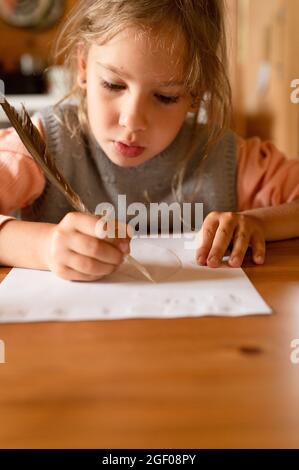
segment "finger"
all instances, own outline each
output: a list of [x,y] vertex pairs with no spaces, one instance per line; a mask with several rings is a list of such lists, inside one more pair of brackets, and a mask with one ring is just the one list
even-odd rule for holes
[[213,242],[219,223],[218,219],[210,220],[206,220],[206,224],[205,221],[201,230],[201,235],[202,241],[200,246],[197,250],[196,254],[197,262],[202,265],[206,265],[207,257],[212,246]]
[[259,234],[255,233],[252,237],[251,241],[252,249],[252,255],[253,259],[256,264],[263,264],[265,260],[266,250],[266,245],[264,237]]
[[69,250],[67,253],[67,259],[65,263],[64,263],[67,267],[72,269],[80,273],[89,275],[94,276],[105,276],[110,274],[116,270],[116,266],[111,264],[107,264],[99,261],[93,258],[88,257]]
[[120,251],[124,254],[129,254],[130,252],[130,241],[128,240],[120,240],[122,241],[117,241],[116,245]]
[[130,243],[133,232],[131,226],[128,225],[118,220],[109,220],[107,223],[104,218],[97,220],[95,231],[96,229],[96,236],[101,239],[105,240],[111,244],[115,245],[124,255],[130,253]]
[[91,236],[96,237],[96,224],[99,220],[99,217],[92,214],[88,214],[76,212],[70,212],[64,217],[60,223],[64,228],[71,230],[75,230],[81,233]]
[[250,237],[248,233],[244,230],[239,228],[236,232],[234,237],[232,253],[229,259],[229,265],[233,267],[240,267],[242,264],[247,250],[249,245],[250,239]]
[[123,255],[117,247],[112,244],[107,242],[85,234],[79,232],[75,232],[70,238],[69,236],[68,248],[73,251],[77,253],[88,257],[93,258],[104,263],[111,264],[118,266],[123,260]]
[[210,251],[208,256],[207,263],[208,267],[218,267],[221,263],[223,257],[232,239],[234,232],[236,223],[234,219],[230,219],[224,218],[221,222],[216,232],[214,240]]
[[130,239],[128,238],[112,239],[114,238],[105,238],[104,236],[103,241],[104,241],[112,246],[114,246],[124,254],[126,254],[130,253]]
[[133,237],[134,233],[131,226],[126,224],[123,222],[116,219],[107,220],[104,216],[97,221],[96,228],[96,236],[101,239],[124,240],[128,241]]
[[70,212],[65,216],[61,222],[60,222],[62,226],[72,230],[76,230],[81,233],[98,238],[102,239],[109,235],[109,238],[113,238],[110,231],[114,228],[113,232],[114,238],[122,239],[128,241],[130,240],[130,231],[127,225],[122,223],[118,221],[114,221],[109,224],[108,231],[109,232],[105,231],[105,225],[100,217],[92,214],[88,214],[76,212]]

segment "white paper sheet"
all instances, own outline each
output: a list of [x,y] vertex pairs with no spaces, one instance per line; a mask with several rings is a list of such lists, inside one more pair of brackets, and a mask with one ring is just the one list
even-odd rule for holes
[[198,266],[195,261],[194,249],[186,249],[185,240],[181,238],[138,238],[131,241],[131,254],[145,265],[155,280],[155,284],[149,282],[129,265],[124,264],[116,273],[97,282],[72,282],[61,279],[51,272],[14,268],[0,285],[0,322],[66,321],[138,318],[146,317],[155,318],[195,317],[206,315],[239,316],[253,314],[270,314],[271,310],[263,300],[251,283],[241,268],[231,268],[224,264],[216,269]]

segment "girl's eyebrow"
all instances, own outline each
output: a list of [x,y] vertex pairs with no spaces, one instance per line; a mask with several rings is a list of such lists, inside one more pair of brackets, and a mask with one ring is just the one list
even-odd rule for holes
[[[125,78],[130,79],[131,77],[125,72],[112,65],[108,64],[105,64],[98,61],[96,61],[98,65],[99,65],[104,68],[111,71],[116,74],[123,78]],[[183,81],[173,80],[168,80],[170,81],[166,81],[157,83],[158,86],[166,87],[179,86],[183,86],[184,82]]]

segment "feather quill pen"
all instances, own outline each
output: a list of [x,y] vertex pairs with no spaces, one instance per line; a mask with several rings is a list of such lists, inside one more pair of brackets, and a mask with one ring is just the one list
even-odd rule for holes
[[[58,169],[53,159],[47,150],[46,145],[40,133],[33,123],[23,104],[21,112],[19,112],[12,106],[8,102],[2,94],[0,94],[0,103],[10,122],[18,134],[24,145],[35,161],[41,168],[48,179],[57,189],[63,193],[65,197],[74,209],[80,212],[86,213],[90,213],[78,194],[73,189]],[[126,255],[126,260],[152,282],[154,281],[148,270],[130,255]]]

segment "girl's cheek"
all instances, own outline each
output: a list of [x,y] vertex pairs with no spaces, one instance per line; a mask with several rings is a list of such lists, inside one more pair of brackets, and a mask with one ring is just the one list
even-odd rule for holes
[[99,112],[102,116],[102,120],[105,122],[106,126],[110,125],[114,125],[118,123],[120,114],[118,109],[114,106],[108,103],[102,103],[101,105],[101,109],[99,109]]

